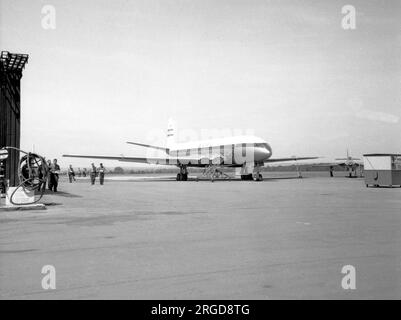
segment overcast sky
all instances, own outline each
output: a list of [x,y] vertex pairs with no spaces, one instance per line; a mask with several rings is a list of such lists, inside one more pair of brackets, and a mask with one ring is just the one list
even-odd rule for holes
[[[142,148],[124,144],[129,140],[163,145],[168,117],[174,118],[180,132],[200,134],[208,130],[222,129],[236,133],[252,132],[272,145],[274,157],[320,155],[330,158],[344,156],[348,146],[354,156],[372,152],[401,152],[401,1],[294,1],[205,0],[81,1],[0,0],[0,50],[30,54],[22,79],[22,149],[34,150],[50,158],[59,157],[64,153],[135,156],[147,153]],[[340,10],[345,3],[356,7],[356,30],[344,30],[341,26],[343,15]],[[42,27],[42,6],[52,4],[56,10],[56,28],[48,31]],[[85,166],[92,161],[60,158],[61,165]],[[104,162],[111,167],[116,162]]]

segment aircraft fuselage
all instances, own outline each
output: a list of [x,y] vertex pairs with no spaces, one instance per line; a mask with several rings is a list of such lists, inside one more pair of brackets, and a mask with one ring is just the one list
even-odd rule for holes
[[232,165],[239,166],[248,163],[261,163],[270,158],[272,154],[272,150],[269,144],[260,138],[252,136],[239,136],[237,137],[232,137],[194,142],[176,144],[167,150],[168,155],[172,158],[176,157],[192,159],[199,159],[202,163],[202,159],[207,164],[209,163],[211,158],[216,164],[225,165]]

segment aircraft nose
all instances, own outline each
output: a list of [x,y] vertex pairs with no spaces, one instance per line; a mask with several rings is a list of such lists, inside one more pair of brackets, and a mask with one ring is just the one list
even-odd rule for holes
[[270,145],[266,143],[266,147],[265,145],[266,149],[266,153],[269,158],[272,154],[272,149]]
[[267,159],[271,156],[272,152],[271,147],[267,144],[266,144],[262,147],[260,147],[255,150],[255,160],[258,161],[262,161]]

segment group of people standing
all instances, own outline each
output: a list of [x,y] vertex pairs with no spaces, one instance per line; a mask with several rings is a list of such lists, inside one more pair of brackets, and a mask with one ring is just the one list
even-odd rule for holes
[[[102,163],[100,163],[100,167],[98,168],[96,167],[94,163],[92,163],[89,172],[91,184],[94,185],[96,181],[96,177],[99,177],[100,186],[104,184],[104,178],[106,170]],[[76,181],[75,176],[75,172],[71,164],[68,169],[68,174],[69,182],[71,183],[74,181]],[[88,176],[87,175],[87,171],[85,167],[81,173],[81,168],[78,168],[78,176],[81,177],[81,175],[84,177]]]
[[[38,191],[47,189],[51,191],[56,192],[58,191],[58,184],[59,180],[60,168],[59,164],[57,163],[57,159],[54,159],[53,162],[51,160],[47,160],[48,171],[46,172],[40,167],[38,171],[38,177],[42,181],[39,186]],[[99,177],[100,186],[104,184],[104,180],[106,169],[101,162],[99,168],[96,167],[94,163],[92,163],[89,172],[91,184],[94,185],[97,177]],[[67,172],[70,184],[77,179],[75,177],[76,175],[75,171],[72,166],[73,165],[69,165]],[[81,177],[81,176],[85,177],[89,174],[85,167],[82,172],[78,167],[78,176]],[[29,173],[27,164],[22,169],[22,174],[28,178]]]
[[[83,168],[82,172],[81,169],[81,168],[78,168],[77,171],[77,176],[80,177],[85,177],[89,174],[88,173],[86,168]],[[76,180],[75,177],[75,172],[71,165],[69,167],[69,172],[71,169],[71,172],[74,177],[74,179],[71,179],[75,181]],[[72,182],[71,180],[70,182]]]
[[[47,184],[47,186],[50,191],[57,192],[60,171],[60,167],[57,162],[57,159],[54,159],[53,162],[51,160],[47,160],[48,173],[47,171],[47,173],[42,171],[43,170],[39,170],[39,178],[43,181],[39,186],[38,190],[45,190]],[[47,178],[43,176],[47,174]]]

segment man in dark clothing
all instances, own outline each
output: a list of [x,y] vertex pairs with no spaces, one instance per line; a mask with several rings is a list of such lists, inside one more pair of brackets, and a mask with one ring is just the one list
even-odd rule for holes
[[50,172],[52,165],[50,158],[47,162],[48,169],[47,176],[47,181],[48,189],[51,190],[52,190],[51,172],[50,174]]
[[51,183],[50,190],[52,190],[55,192],[57,192],[58,183],[60,170],[60,166],[57,163],[57,159],[54,159],[50,169],[50,179]]
[[99,177],[100,185],[103,185],[104,183],[105,168],[104,167],[102,163],[100,163],[100,166],[98,171],[99,173]]
[[333,166],[330,166],[330,177],[333,177],[333,172],[334,170]]
[[[47,169],[43,167],[44,165],[45,164],[41,165],[40,165],[38,169],[38,176],[41,181],[38,188],[38,191],[45,190],[48,178],[48,173]],[[44,157],[43,160],[44,162],[45,160],[45,158]],[[47,166],[47,163],[45,161],[46,166]]]
[[76,181],[75,177],[75,173],[73,167],[72,169],[72,165],[70,165],[68,169],[68,172],[69,182],[72,183],[72,181]]
[[97,172],[97,170],[93,162],[92,164],[91,170],[90,172],[91,184],[94,185],[95,183]]

